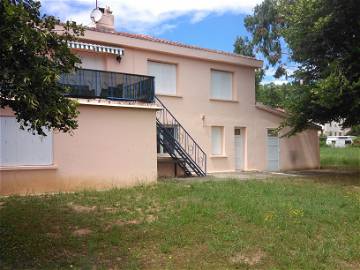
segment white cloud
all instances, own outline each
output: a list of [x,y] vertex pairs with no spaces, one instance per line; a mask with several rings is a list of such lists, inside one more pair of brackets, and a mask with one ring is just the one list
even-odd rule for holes
[[[116,22],[117,30],[125,30],[134,32],[149,33],[159,33],[172,29],[177,26],[170,21],[184,15],[189,16],[191,23],[196,23],[202,20],[210,14],[222,14],[226,12],[237,13],[250,13],[253,7],[263,0],[181,0],[120,0],[99,0],[98,5],[102,7],[108,6],[112,9]],[[90,12],[95,6],[95,0],[65,0],[61,1],[55,0],[42,0],[43,10],[47,13],[58,16],[63,20],[73,20],[88,26],[91,22],[89,16]]]

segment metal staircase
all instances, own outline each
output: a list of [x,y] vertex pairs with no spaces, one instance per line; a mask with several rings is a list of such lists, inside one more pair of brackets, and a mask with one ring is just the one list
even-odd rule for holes
[[205,153],[190,135],[176,119],[163,103],[155,95],[156,104],[163,109],[159,110],[156,115],[157,135],[157,143],[162,146],[164,150],[168,153],[183,170],[186,176],[206,176],[206,166],[207,158]]

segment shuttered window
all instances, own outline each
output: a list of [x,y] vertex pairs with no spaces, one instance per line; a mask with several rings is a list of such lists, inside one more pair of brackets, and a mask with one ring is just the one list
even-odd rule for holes
[[148,61],[148,74],[155,77],[155,93],[157,94],[161,94],[176,95],[176,83],[177,85],[176,76],[176,70],[177,68],[175,64],[159,63],[158,62]]
[[87,54],[85,55],[78,55],[82,63],[80,64],[79,65],[80,68],[96,70],[104,71],[105,69],[105,64],[104,59],[102,56],[96,55]]
[[223,127],[219,127],[215,126],[211,128],[211,132],[212,148],[212,155],[223,155]]
[[230,72],[221,71],[215,70],[211,70],[211,98],[227,100],[232,100],[233,98],[233,74]]
[[49,131],[46,136],[33,135],[30,133],[20,129],[15,117],[0,117],[0,166],[10,166],[33,165],[50,165],[53,163],[52,140],[52,135]]

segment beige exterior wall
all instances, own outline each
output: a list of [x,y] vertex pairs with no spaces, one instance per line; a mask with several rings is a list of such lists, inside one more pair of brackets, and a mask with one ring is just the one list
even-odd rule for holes
[[[54,166],[36,167],[0,168],[0,195],[16,194],[70,191],[85,189],[104,189],[114,187],[121,187],[156,181],[157,175],[156,150],[155,109],[151,108],[145,109],[110,106],[79,105],[80,114],[78,119],[79,127],[73,134],[55,133],[53,139]],[[8,111],[1,110],[2,114],[11,115]]]
[[[148,75],[148,60],[177,64],[177,94],[172,96],[159,95],[160,98],[208,155],[208,172],[223,172],[235,170],[234,128],[241,128],[244,141],[244,170],[267,170],[267,128],[277,128],[282,120],[282,116],[258,108],[255,103],[255,77],[254,68],[261,66],[261,62],[253,59],[191,48],[182,47],[118,35],[93,31],[87,31],[83,41],[122,47],[126,50],[119,64],[115,55],[74,51],[85,59],[100,58],[87,61],[85,68],[101,69],[109,71]],[[46,168],[0,168],[0,194],[70,191],[88,188],[104,189],[116,186],[125,186],[156,181],[157,175],[156,133],[155,117],[156,109],[153,104],[133,105],[112,105],[107,101],[107,106],[99,105],[93,100],[90,105],[80,105],[79,128],[73,136],[66,134],[54,134],[54,165]],[[317,131],[309,130],[293,137],[280,139],[280,170],[313,168],[319,167],[319,152]],[[211,69],[231,72],[233,76],[233,100],[229,101],[211,99]],[[220,156],[211,156],[211,126],[222,126],[224,131],[223,141],[224,153]],[[160,164],[160,175],[170,174],[171,163]],[[1,110],[4,115],[10,112]]]
[[[162,44],[114,35],[108,35],[107,42],[125,48],[125,55],[119,64],[113,55],[102,55],[102,61],[107,70],[112,71],[148,75],[148,60],[176,64],[177,68],[177,93],[173,96],[158,95],[158,96],[208,155],[208,172],[235,171],[234,134],[234,128],[245,128],[244,170],[267,170],[267,128],[277,128],[283,119],[281,116],[258,109],[255,104],[255,81],[254,66],[259,64],[246,59],[232,57],[220,54],[215,55],[209,52],[199,52],[195,55],[193,50]],[[312,168],[319,168],[319,161],[318,138],[315,131],[310,130],[289,139],[285,138],[280,140],[280,170]],[[228,101],[211,99],[210,91],[211,87],[211,69],[233,72],[233,101]],[[211,156],[211,126],[224,126],[224,156]],[[88,32],[87,37],[98,41],[103,38],[104,33]],[[90,53],[77,52],[85,57]]]

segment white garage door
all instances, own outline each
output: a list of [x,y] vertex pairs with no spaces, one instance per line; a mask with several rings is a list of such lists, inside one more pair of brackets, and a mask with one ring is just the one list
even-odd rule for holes
[[279,169],[279,139],[276,130],[272,129],[268,129],[267,134],[267,170],[272,171],[278,171]]

